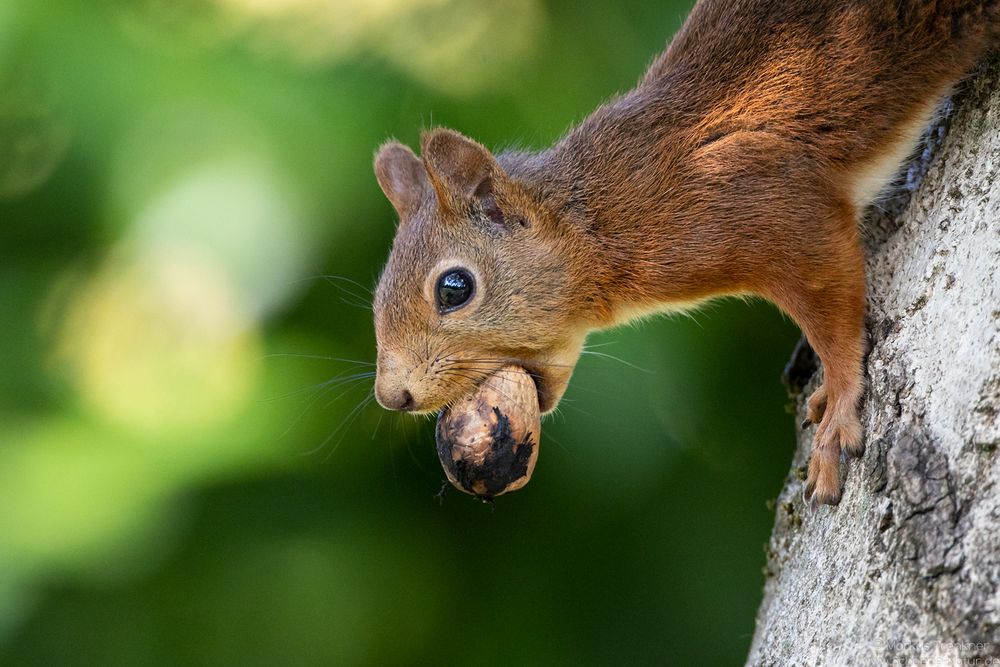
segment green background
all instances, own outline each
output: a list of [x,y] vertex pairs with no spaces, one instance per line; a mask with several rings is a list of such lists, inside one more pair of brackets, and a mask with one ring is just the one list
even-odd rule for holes
[[602,100],[631,86],[680,24],[691,3],[655,1],[471,0],[5,0],[0,12],[0,664],[77,665],[184,664],[468,664],[742,663],[751,638],[772,514],[765,504],[778,493],[793,449],[793,426],[779,374],[799,334],[771,305],[733,301],[712,304],[696,313],[593,336],[560,411],[544,423],[540,460],[531,485],[489,507],[456,492],[435,500],[443,477],[433,450],[432,421],[384,412],[369,401],[369,365],[375,354],[368,298],[393,235],[394,216],[371,175],[372,151],[390,136],[416,146],[421,128],[448,124],[494,147],[545,147]]

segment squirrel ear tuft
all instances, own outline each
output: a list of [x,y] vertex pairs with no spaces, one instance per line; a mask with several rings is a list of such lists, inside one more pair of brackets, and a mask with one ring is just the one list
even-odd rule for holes
[[377,180],[381,188],[401,218],[411,215],[418,209],[430,188],[430,182],[424,165],[411,149],[395,140],[382,145],[376,154],[374,161],[374,168]]
[[472,199],[482,191],[491,187],[490,181],[502,172],[490,151],[480,144],[454,131],[442,128],[423,133],[421,142],[422,156],[434,186],[443,202],[451,198]]

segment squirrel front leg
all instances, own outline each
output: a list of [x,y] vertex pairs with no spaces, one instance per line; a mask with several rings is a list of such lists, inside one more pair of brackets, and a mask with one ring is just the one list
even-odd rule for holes
[[821,231],[821,242],[799,250],[799,260],[787,267],[790,273],[772,287],[770,297],[796,320],[823,364],[824,382],[808,401],[809,419],[817,424],[808,470],[805,497],[820,503],[837,505],[841,496],[840,463],[842,452],[852,456],[861,456],[864,452],[858,409],[863,390],[863,375],[865,291],[864,260],[854,209],[846,207],[812,223]]

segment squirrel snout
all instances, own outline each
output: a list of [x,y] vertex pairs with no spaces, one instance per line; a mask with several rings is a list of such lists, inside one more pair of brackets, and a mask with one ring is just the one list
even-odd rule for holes
[[410,378],[413,372],[408,372],[395,355],[380,353],[377,366],[374,390],[376,399],[381,406],[389,410],[404,411],[413,411],[418,409],[417,401],[411,389],[412,385]]
[[380,386],[376,386],[375,393],[378,403],[387,409],[401,411],[411,411],[415,409],[416,405],[413,397],[410,391],[404,388],[391,388],[387,389]]

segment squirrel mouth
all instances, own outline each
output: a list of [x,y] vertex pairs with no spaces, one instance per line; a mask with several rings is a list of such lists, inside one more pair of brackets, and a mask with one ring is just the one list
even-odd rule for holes
[[[553,384],[546,375],[545,371],[541,368],[532,364],[519,361],[514,363],[522,368],[530,377],[534,385],[540,413],[544,414],[550,411],[555,407],[551,390]],[[474,388],[469,391],[470,396],[502,369],[497,369],[488,375],[480,378],[475,383]],[[443,405],[432,410],[438,410],[444,407]],[[414,412],[418,414],[426,411]]]
[[547,389],[547,383],[541,370],[535,367],[525,364],[524,368],[531,378],[535,386],[540,412],[544,414],[554,407],[550,405],[551,401],[551,396]]

